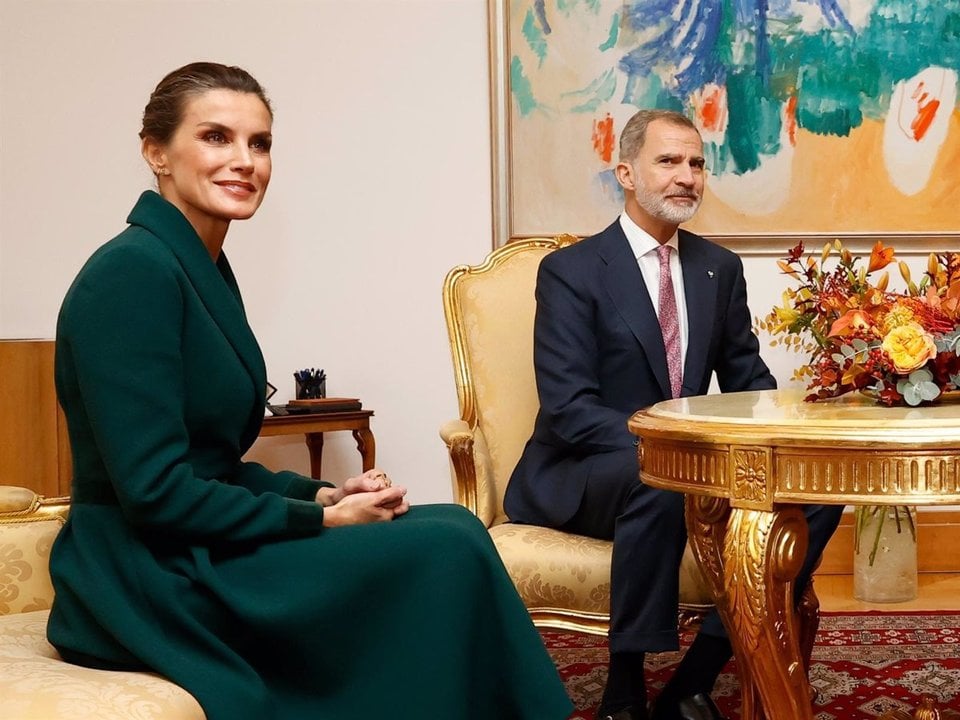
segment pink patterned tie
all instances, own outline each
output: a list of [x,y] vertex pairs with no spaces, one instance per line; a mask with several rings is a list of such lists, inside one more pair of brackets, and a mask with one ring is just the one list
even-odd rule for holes
[[667,363],[673,399],[680,396],[682,382],[681,347],[678,313],[670,266],[670,246],[662,245],[657,248],[660,264],[659,289],[659,319],[666,355]]

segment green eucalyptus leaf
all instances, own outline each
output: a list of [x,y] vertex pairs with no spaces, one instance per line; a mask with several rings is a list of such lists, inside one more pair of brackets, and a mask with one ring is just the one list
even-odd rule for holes
[[906,404],[912,406],[917,406],[921,403],[922,399],[920,396],[917,385],[911,383],[907,380],[902,380],[898,382],[897,387],[898,392],[902,395]]
[[925,401],[932,401],[940,396],[941,392],[938,386],[932,382],[921,382],[916,386],[919,396]]
[[933,379],[933,374],[926,367],[922,367],[912,372],[908,377],[909,383],[916,384],[932,381]]

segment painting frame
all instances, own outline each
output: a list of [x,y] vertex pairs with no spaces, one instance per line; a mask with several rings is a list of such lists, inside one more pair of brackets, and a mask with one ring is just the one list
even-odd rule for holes
[[[514,223],[515,195],[512,163],[514,139],[511,120],[510,53],[510,0],[487,0],[488,10],[491,144],[491,178],[493,245],[494,250],[513,240],[532,237],[550,237],[570,231],[563,228],[544,228],[540,231],[517,232]],[[817,249],[837,238],[853,252],[867,252],[878,241],[894,246],[901,255],[923,255],[944,250],[951,241],[960,242],[960,229],[939,231],[803,232],[785,232],[771,231],[738,233],[702,232],[706,237],[745,256],[783,256],[788,248],[802,241],[808,249]]]

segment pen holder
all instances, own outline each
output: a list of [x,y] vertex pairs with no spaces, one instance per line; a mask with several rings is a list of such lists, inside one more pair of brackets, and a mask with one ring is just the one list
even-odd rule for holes
[[297,400],[310,399],[318,399],[326,397],[326,379],[325,378],[306,378],[302,380],[295,378],[295,396]]

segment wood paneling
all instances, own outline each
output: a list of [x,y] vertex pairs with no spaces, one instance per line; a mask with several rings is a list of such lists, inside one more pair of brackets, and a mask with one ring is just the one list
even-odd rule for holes
[[69,446],[64,418],[56,400],[53,372],[54,342],[47,340],[0,340],[0,441],[0,483],[30,488],[48,496],[68,495],[72,476]]

